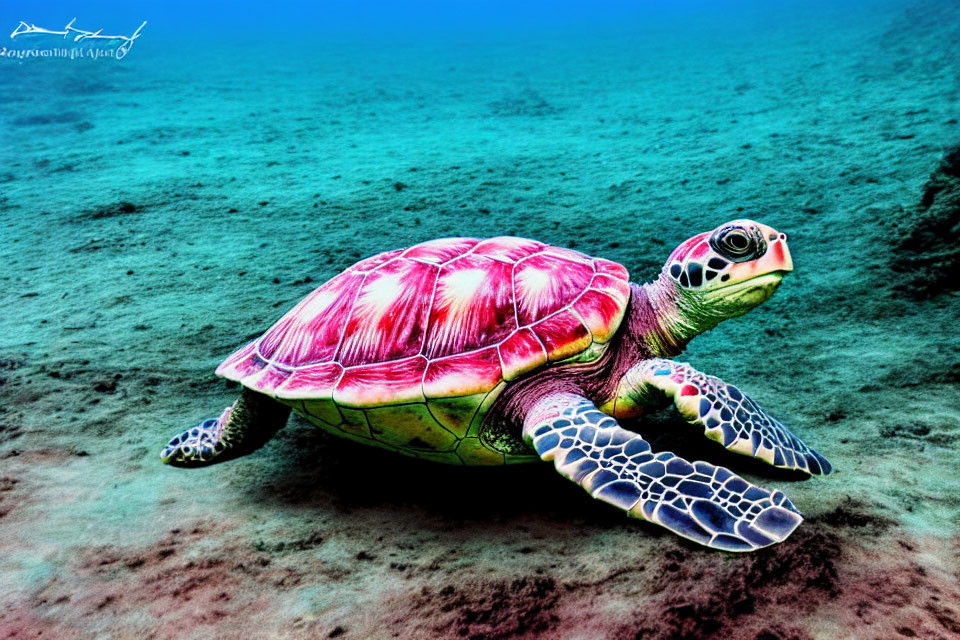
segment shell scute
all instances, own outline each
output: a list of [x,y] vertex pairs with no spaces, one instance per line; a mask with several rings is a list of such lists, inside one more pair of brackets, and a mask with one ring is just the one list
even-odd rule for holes
[[335,362],[324,362],[316,365],[294,370],[286,380],[276,390],[278,394],[285,398],[292,399],[304,399],[331,398],[334,390],[344,371],[343,367]]
[[403,249],[397,249],[380,253],[361,260],[354,265],[350,270],[361,272],[365,272],[370,271],[399,256],[403,253]]
[[502,378],[501,365],[496,346],[430,361],[423,379],[423,393],[428,398],[456,397],[484,393],[494,387]]
[[250,365],[252,360],[257,357],[256,352],[258,343],[255,341],[246,345],[232,354],[219,365],[215,372],[216,375],[230,379],[240,380],[250,372]]
[[512,265],[480,256],[468,255],[442,266],[436,283],[429,325],[429,331],[424,353],[430,359],[452,355],[494,344],[508,337],[516,328],[511,277]]
[[348,368],[344,370],[343,374],[333,393],[333,398],[336,404],[355,407],[368,407],[425,401],[422,391],[422,379],[428,361],[420,355],[408,358]]
[[527,372],[546,364],[548,360],[546,351],[542,343],[530,328],[522,328],[498,346],[502,364],[504,379],[510,381]]
[[259,370],[245,377],[244,381],[244,385],[251,389],[263,392],[268,393],[284,384],[290,375],[290,371],[281,368],[273,364],[268,364]]
[[592,341],[590,332],[578,316],[568,310],[564,310],[535,325],[532,329],[545,347],[549,361],[561,360],[577,354],[589,347]]
[[350,312],[357,294],[357,289],[364,282],[364,275],[347,271],[319,287],[280,319],[259,341],[258,350],[260,357],[283,366],[302,366],[331,360],[336,352],[343,332],[342,318]]
[[543,250],[548,246],[543,243],[528,239],[510,236],[502,236],[481,241],[472,250],[473,254],[511,263],[514,263],[523,258]]
[[337,426],[338,431],[353,437],[350,439],[365,439],[360,442],[369,442],[372,438],[365,410],[339,406],[338,409],[343,418],[343,422]]
[[[325,399],[315,399],[305,400],[299,403],[299,407],[302,411],[303,415],[311,421],[320,421],[326,427],[336,427],[342,424],[344,421],[343,417],[335,402],[330,398]],[[297,405],[290,402],[292,407]]]
[[487,391],[478,394],[467,396],[436,398],[427,398],[427,407],[431,414],[441,425],[461,438],[466,436],[476,413],[486,398]]
[[593,263],[597,273],[604,274],[611,276],[618,281],[629,282],[629,274],[625,267],[615,262],[601,258],[594,258]]
[[593,266],[589,263],[572,262],[566,259],[546,254],[537,254],[518,263],[514,270],[514,283],[517,319],[520,326],[526,326],[534,323],[568,305],[588,287],[594,275]]
[[611,327],[618,326],[624,312],[624,306],[608,294],[592,290],[588,290],[573,304],[572,309],[583,321],[595,342],[604,343],[608,342],[612,336]]
[[610,276],[602,274],[597,274],[591,282],[590,289],[602,292],[610,296],[619,305],[625,307],[630,297],[630,289],[627,280],[620,280]]
[[400,258],[385,264],[366,276],[356,295],[335,360],[346,367],[406,358],[420,353],[430,308],[430,295],[439,269],[433,265]]
[[457,436],[439,424],[430,413],[425,404],[377,407],[365,410],[371,434],[377,441],[393,446],[416,451],[453,451],[460,440]]
[[471,238],[444,238],[421,243],[403,251],[401,255],[406,258],[439,266],[462,255],[476,246],[481,241]]
[[574,262],[587,264],[592,266],[593,260],[590,256],[578,251],[561,247],[550,246],[544,249],[544,254],[555,257]]

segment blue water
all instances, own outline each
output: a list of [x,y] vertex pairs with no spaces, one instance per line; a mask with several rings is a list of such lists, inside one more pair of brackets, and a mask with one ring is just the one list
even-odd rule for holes
[[[365,32],[406,34],[427,32],[525,30],[561,25],[579,29],[599,24],[625,26],[670,16],[689,22],[715,19],[718,15],[736,18],[742,11],[764,7],[761,2],[725,2],[722,6],[703,2],[645,2],[605,1],[588,3],[570,1],[517,3],[504,1],[412,2],[326,2],[318,3],[284,2],[268,3],[216,1],[199,4],[180,0],[160,3],[123,3],[107,1],[84,2],[82,6],[67,1],[45,2],[42,6],[24,0],[5,3],[3,16],[31,22],[46,20],[61,22],[80,16],[108,29],[119,29],[146,19],[157,33],[203,34],[217,38],[256,33],[283,47],[284,35],[303,34],[317,37]],[[831,4],[790,3],[764,10],[772,18],[785,9],[813,14],[823,13]]]

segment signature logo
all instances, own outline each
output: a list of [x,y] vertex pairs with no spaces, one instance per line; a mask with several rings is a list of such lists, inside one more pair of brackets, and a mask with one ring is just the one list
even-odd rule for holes
[[132,47],[136,39],[140,37],[143,29],[147,22],[143,22],[131,36],[103,34],[103,29],[94,32],[76,28],[72,25],[76,22],[76,17],[66,25],[62,31],[49,30],[21,21],[11,34],[12,39],[25,36],[60,36],[64,39],[72,35],[73,43],[92,43],[96,42],[119,43],[114,57],[119,60],[126,56]]

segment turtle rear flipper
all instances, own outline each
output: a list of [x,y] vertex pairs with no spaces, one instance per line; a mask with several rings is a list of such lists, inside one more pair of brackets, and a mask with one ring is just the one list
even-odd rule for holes
[[784,541],[802,521],[800,513],[782,492],[768,490],[755,486],[726,469],[703,462],[691,463],[668,452],[655,454],[640,436],[624,429],[614,419],[598,410],[590,400],[573,394],[557,393],[542,400],[527,414],[523,429],[524,438],[546,462],[552,460],[560,473],[583,487],[595,498],[619,507],[630,515],[662,526],[686,538],[708,547],[730,551],[750,551]]
[[226,408],[219,418],[206,420],[174,437],[162,450],[160,456],[163,463],[176,466],[193,467],[224,461],[248,454],[260,448],[285,424],[291,408],[261,394],[245,389],[243,395],[231,406]]
[[206,420],[174,437],[170,441],[162,450],[160,456],[163,463],[178,466],[197,466],[209,463],[228,447],[228,443],[220,438],[222,428],[220,424],[222,418],[229,415],[230,408],[227,408],[221,418]]

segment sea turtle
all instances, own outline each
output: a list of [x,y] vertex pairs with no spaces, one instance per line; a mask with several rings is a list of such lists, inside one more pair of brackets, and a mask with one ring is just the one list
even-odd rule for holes
[[736,387],[674,360],[691,338],[768,300],[793,266],[785,234],[752,220],[736,220],[688,239],[672,252],[656,282],[632,284],[623,265],[520,237],[439,239],[366,258],[316,289],[262,335],[227,358],[215,373],[243,385],[241,397],[217,418],[207,420],[174,437],[161,452],[162,462],[194,467],[239,456],[258,448],[284,424],[291,409],[312,423],[338,436],[432,461],[470,465],[499,465],[540,460],[553,461],[558,472],[588,490],[592,496],[704,545],[730,551],[749,551],[784,540],[803,519],[784,493],[759,488],[722,467],[699,461],[691,463],[668,452],[654,454],[646,441],[617,423],[674,403],[684,417],[729,450],[807,474],[828,474],[832,466]]

